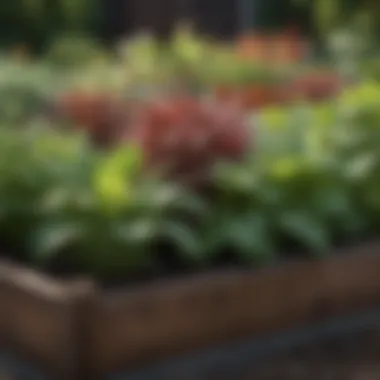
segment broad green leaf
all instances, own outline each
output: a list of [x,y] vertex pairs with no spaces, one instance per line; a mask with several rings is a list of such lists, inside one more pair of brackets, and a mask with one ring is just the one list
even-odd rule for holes
[[146,191],[143,195],[145,196],[140,201],[146,202],[146,206],[153,210],[163,210],[167,209],[176,204],[181,200],[181,192],[177,187],[164,184],[151,183],[149,188],[142,189]]
[[138,146],[132,145],[127,145],[117,149],[110,154],[105,160],[104,164],[109,170],[122,171],[126,178],[130,178],[138,174],[142,167],[143,163],[143,155],[141,150]]
[[370,230],[370,223],[372,222],[361,213],[354,209],[347,213],[345,218],[342,223],[339,227],[346,235],[348,240],[351,238],[355,238],[363,234],[363,232]]
[[35,259],[40,262],[45,262],[51,259],[56,254],[66,248],[68,248],[73,244],[77,242],[83,232],[80,225],[75,222],[51,222],[37,227],[32,231],[32,235],[30,237],[30,247],[35,255]]
[[274,249],[267,220],[261,214],[248,214],[234,220],[231,220],[228,226],[228,239],[237,251],[237,253],[246,263],[254,263],[266,261],[273,259]]
[[209,260],[215,258],[226,245],[228,242],[228,219],[223,223],[223,215],[219,218],[214,218],[218,220],[213,220],[212,223],[208,223],[203,229],[202,234],[202,244],[205,254],[205,259]]
[[147,245],[158,232],[159,226],[157,221],[152,219],[144,218],[139,219],[135,220],[126,221],[121,223],[117,223],[112,229],[113,233],[117,239],[127,244],[127,246],[132,246],[133,248],[136,244],[143,245]]
[[129,203],[132,199],[134,195],[134,178],[141,168],[142,162],[142,156],[140,150],[132,145],[128,147],[116,150],[100,162],[94,174],[94,188],[100,199],[106,207],[110,207],[112,209],[116,209],[126,202]]
[[324,254],[328,251],[330,242],[329,235],[324,226],[310,213],[302,211],[287,211],[279,214],[279,226],[282,231],[289,236],[294,238],[302,245],[306,246],[314,252],[320,254]]
[[189,259],[196,262],[200,263],[204,260],[203,249],[201,242],[201,240],[196,231],[185,225],[175,221],[167,221],[162,223],[161,231],[160,235],[164,238],[169,238],[171,242],[175,245],[184,256],[185,259]]
[[322,188],[316,192],[316,205],[317,211],[322,214],[328,216],[347,216],[351,209],[351,200],[348,192],[345,187]]
[[353,158],[346,163],[345,164],[345,174],[346,178],[350,179],[351,181],[356,182],[367,179],[376,174],[375,170],[379,168],[380,160],[380,156],[375,153],[369,152]]

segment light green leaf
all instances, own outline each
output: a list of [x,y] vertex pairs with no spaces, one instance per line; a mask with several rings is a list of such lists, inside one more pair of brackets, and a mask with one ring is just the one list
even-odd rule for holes
[[128,178],[133,177],[138,174],[142,167],[143,163],[143,154],[141,150],[137,145],[129,145],[120,147],[111,153],[105,160],[105,165],[111,170],[122,171],[124,175]]
[[166,209],[179,201],[181,193],[177,187],[151,183],[148,191],[148,195],[150,199],[142,199],[153,209],[159,210]]
[[139,149],[133,146],[129,146],[129,147],[116,150],[100,162],[94,174],[94,188],[100,199],[105,206],[113,210],[118,208],[122,203],[131,201],[134,195],[134,178],[141,168],[142,162],[142,155]]
[[52,214],[59,212],[65,212],[67,209],[72,207],[76,209],[85,210],[89,210],[93,209],[94,205],[94,199],[90,191],[86,191],[81,189],[74,189],[67,187],[62,186],[60,187],[52,188],[44,194],[41,198],[37,207],[39,213],[47,215]]
[[113,227],[113,233],[117,239],[131,245],[140,244],[145,245],[150,242],[153,237],[157,234],[158,230],[158,222],[152,219],[142,218],[138,219],[124,222]]
[[288,180],[292,178],[298,174],[300,169],[303,167],[303,162],[297,157],[284,157],[284,158],[277,160],[273,164],[271,171],[272,174],[275,179],[284,180]]
[[370,152],[361,155],[353,158],[345,165],[345,172],[346,178],[350,179],[350,180],[355,182],[369,178],[374,174],[376,168],[377,168],[380,161],[380,157],[376,153]]

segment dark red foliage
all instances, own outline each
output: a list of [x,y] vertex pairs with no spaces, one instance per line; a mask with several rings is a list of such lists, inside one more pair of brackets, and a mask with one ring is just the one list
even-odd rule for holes
[[291,89],[293,93],[295,98],[300,99],[315,101],[327,99],[335,96],[339,93],[342,88],[342,79],[335,73],[323,73],[308,74],[298,77],[291,85]]
[[115,143],[123,128],[127,126],[130,113],[131,105],[129,102],[107,94],[93,94],[78,92],[71,92],[60,97],[57,103],[59,116],[69,120],[74,123],[75,127],[79,129],[83,129],[88,132],[91,139],[98,145],[105,146]]
[[148,167],[153,168],[165,168],[167,174],[179,178],[196,178],[203,177],[217,160],[240,160],[251,146],[251,138],[249,129],[245,121],[243,113],[229,104],[195,100],[187,97],[174,99],[165,99],[146,103],[131,129],[123,138],[137,142],[143,149]]

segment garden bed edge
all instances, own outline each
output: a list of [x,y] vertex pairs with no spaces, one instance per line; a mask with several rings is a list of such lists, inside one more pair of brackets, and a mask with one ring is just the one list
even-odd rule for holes
[[169,357],[239,340],[251,335],[285,330],[297,326],[305,326],[328,318],[360,312],[378,305],[380,300],[380,242],[376,241],[345,249],[328,257],[316,260],[303,260],[257,270],[238,270],[192,276],[149,284],[107,291],[100,289],[91,279],[60,281],[20,266],[0,260],[0,336],[12,350],[33,359],[47,369],[64,378],[77,379],[94,379],[118,370],[138,368]]

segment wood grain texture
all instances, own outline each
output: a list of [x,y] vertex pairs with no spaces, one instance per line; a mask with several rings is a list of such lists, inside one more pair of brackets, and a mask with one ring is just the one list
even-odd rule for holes
[[1,335],[7,338],[7,343],[37,359],[46,366],[71,379],[94,379],[110,372],[138,367],[182,353],[190,353],[200,349],[234,341],[256,333],[273,332],[297,326],[305,326],[328,318],[362,311],[380,302],[380,244],[374,243],[352,248],[320,260],[306,260],[253,271],[230,271],[181,278],[160,283],[111,291],[100,291],[91,280],[59,282],[26,269],[0,264],[0,329]]

